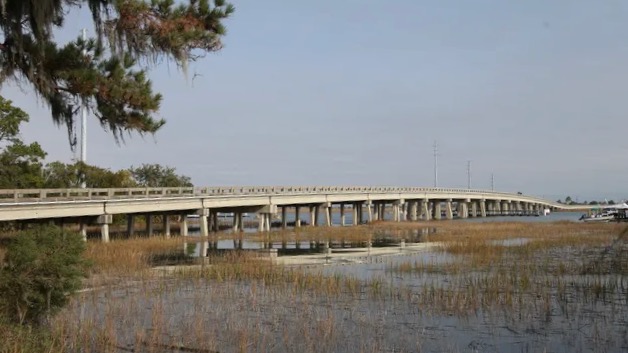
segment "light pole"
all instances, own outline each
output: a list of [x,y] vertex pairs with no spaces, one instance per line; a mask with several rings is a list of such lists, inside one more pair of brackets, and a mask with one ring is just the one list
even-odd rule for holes
[[438,185],[438,146],[436,141],[435,140],[433,145],[434,163],[434,187],[437,187]]
[[468,189],[471,189],[471,162],[469,159],[467,162],[467,185]]
[[[82,115],[81,126],[81,151],[80,160],[83,164],[83,168],[87,161],[87,108],[84,102],[82,102],[81,111]],[[81,188],[86,188],[85,174],[83,171],[81,174]],[[82,31],[82,38],[85,43],[87,39],[86,30],[85,27]],[[84,48],[82,52],[83,55],[86,56],[88,51]]]

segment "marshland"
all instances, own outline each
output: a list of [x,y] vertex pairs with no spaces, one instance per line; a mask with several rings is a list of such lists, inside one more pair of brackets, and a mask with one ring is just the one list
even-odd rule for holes
[[287,248],[301,244],[322,244],[320,251],[303,256],[281,255],[273,260],[263,252],[236,249],[207,252],[207,256],[192,257],[205,242],[239,240],[241,235],[221,233],[217,238],[177,237],[169,239],[160,237],[117,240],[110,243],[88,242],[86,256],[92,264],[82,289],[50,323],[50,332],[37,334],[31,329],[5,330],[2,352],[111,352],[619,352],[628,350],[628,237],[625,224],[585,224],[561,221],[545,223],[515,222],[385,222],[353,227],[310,227],[259,234],[244,234],[246,241]]

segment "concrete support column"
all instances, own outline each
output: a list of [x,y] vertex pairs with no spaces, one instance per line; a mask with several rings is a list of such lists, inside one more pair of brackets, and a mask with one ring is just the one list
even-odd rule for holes
[[264,213],[258,213],[259,222],[258,223],[258,232],[263,232],[265,229],[266,218],[265,220],[266,214]]
[[407,217],[407,203],[404,201],[406,200],[401,200],[399,206],[398,211],[399,209],[399,216],[398,221],[405,221]]
[[100,225],[101,229],[101,241],[106,243],[110,241],[109,232],[109,226],[112,222],[112,215],[106,214],[98,216],[97,221],[96,223]]
[[132,237],[134,235],[135,225],[135,217],[133,214],[129,214],[128,216],[127,214],[127,233],[129,237]]
[[502,206],[502,215],[509,215],[509,203],[507,201],[503,201]]
[[478,217],[479,214],[478,209],[478,203],[477,201],[473,201],[472,203],[471,201],[471,208],[470,217]]
[[286,229],[287,227],[287,208],[288,207],[284,206],[282,208],[282,217],[281,215],[282,223],[282,229]]
[[480,217],[486,218],[485,217],[487,216],[486,209],[486,204],[485,200],[481,200],[480,202],[479,200],[480,212]]
[[180,228],[181,237],[182,236],[188,236],[188,221],[187,216],[188,215],[185,214],[181,215]]
[[493,202],[494,208],[494,213],[493,215],[497,216],[501,215],[502,210],[501,205],[501,200],[497,200]]
[[[234,233],[239,231],[240,229],[240,223],[239,225],[240,218],[238,214],[239,213],[234,212],[233,214],[232,225],[232,230]],[[260,218],[260,223],[262,220],[262,218]]]
[[148,237],[152,237],[153,235],[154,230],[153,223],[153,215],[151,214],[146,214],[145,217],[145,222],[146,232]]
[[410,205],[409,210],[410,208],[409,220],[412,221],[417,221],[418,219],[418,214],[417,216],[418,210],[418,202],[416,201],[410,201]]
[[369,223],[372,223],[373,221],[373,217],[372,206],[373,206],[371,201],[369,201],[366,203],[367,211],[367,218]]
[[163,225],[163,231],[164,235],[166,238],[170,238],[171,235],[170,218],[168,214],[163,214],[162,217],[163,217],[162,221]]
[[358,216],[358,224],[363,224],[364,222],[363,204],[364,203],[359,203],[357,204]]
[[465,199],[465,201],[459,201],[459,205],[458,214],[459,218],[463,218],[464,219],[468,218],[469,214],[468,207],[468,203]]
[[392,204],[392,221],[394,222],[398,222],[399,220],[399,215],[400,211],[399,210],[399,204],[395,202],[395,203]]
[[84,219],[82,219],[80,220],[79,231],[84,241],[87,241],[87,224],[86,224]]
[[383,221],[385,220],[386,204],[384,203],[380,203],[378,209],[379,216],[378,214],[378,216],[379,220]]
[[217,210],[216,212],[215,210],[213,213],[212,211],[213,223],[213,228],[214,232],[218,232],[220,229],[218,214]]
[[431,220],[431,216],[429,204],[429,199],[423,199],[425,200],[421,200],[420,205],[421,203],[421,213],[423,214],[423,218],[426,222],[427,221]]
[[341,226],[345,226],[345,222],[346,218],[345,213],[345,206],[342,202],[340,205],[340,224]]
[[332,225],[332,215],[331,213],[332,209],[331,204],[324,206],[325,221],[325,225],[329,227],[330,226]]
[[452,201],[450,198],[449,200],[447,200],[445,204],[446,206],[446,217],[448,220],[452,220],[453,218]]
[[358,205],[357,203],[353,203],[352,208],[352,224],[355,226],[359,224],[358,215]]
[[439,200],[435,200],[434,202],[433,200],[433,216],[435,220],[439,220],[442,218],[441,207],[441,203]]
[[373,219],[374,221],[378,221],[379,219],[378,203],[373,203],[372,206],[373,215]]
[[301,227],[300,212],[300,206],[295,206],[295,227]]
[[201,209],[196,212],[199,216],[200,235],[206,238],[209,234],[209,229],[208,218],[209,210],[207,209]]
[[317,221],[316,218],[316,213],[314,205],[309,207],[310,215],[310,225],[312,226],[316,226]]

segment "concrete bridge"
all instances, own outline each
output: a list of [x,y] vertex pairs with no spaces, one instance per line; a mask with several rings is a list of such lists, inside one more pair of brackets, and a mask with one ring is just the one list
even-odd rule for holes
[[[135,229],[135,216],[140,215],[146,217],[146,231],[150,236],[153,232],[153,216],[162,215],[164,235],[169,236],[173,215],[179,215],[181,235],[187,235],[189,215],[195,215],[199,220],[201,235],[207,236],[209,232],[218,230],[218,215],[222,213],[233,213],[233,231],[240,231],[243,226],[243,213],[258,213],[259,231],[270,231],[272,217],[279,216],[282,226],[286,228],[288,221],[287,210],[294,210],[295,227],[301,226],[300,214],[304,211],[309,212],[310,222],[314,225],[332,226],[332,212],[340,212],[340,225],[346,225],[346,213],[351,212],[352,225],[384,219],[384,214],[393,214],[389,219],[396,221],[432,220],[503,215],[539,215],[546,209],[582,209],[588,206],[569,206],[527,195],[481,190],[446,188],[400,187],[373,187],[282,186],[278,187],[221,187],[165,188],[85,189],[32,189],[0,190],[0,221],[15,221],[30,222],[46,220],[64,224],[73,223],[79,224],[84,237],[88,223],[100,225],[102,241],[109,241],[109,226],[112,222],[113,215],[127,215],[127,231],[131,236]],[[324,220],[320,219],[321,210]]]

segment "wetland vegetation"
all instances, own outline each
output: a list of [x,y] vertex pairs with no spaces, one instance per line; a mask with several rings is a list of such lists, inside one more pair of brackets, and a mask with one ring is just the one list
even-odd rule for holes
[[[385,255],[365,254],[364,260],[342,265],[287,266],[249,251],[222,251],[199,261],[185,257],[184,238],[161,238],[118,240],[107,244],[88,242],[86,255],[92,264],[90,277],[84,282],[84,289],[51,321],[50,330],[2,327],[1,352],[85,352],[541,352],[619,352],[628,350],[628,237],[622,224],[542,223],[513,223],[410,222],[406,223],[379,223],[356,227],[323,227],[245,235],[249,239],[274,243],[307,242],[329,242],[336,245],[375,243],[383,237],[389,242],[423,242],[430,246]],[[221,233],[222,240],[234,236]],[[179,266],[155,266],[166,263]]]

